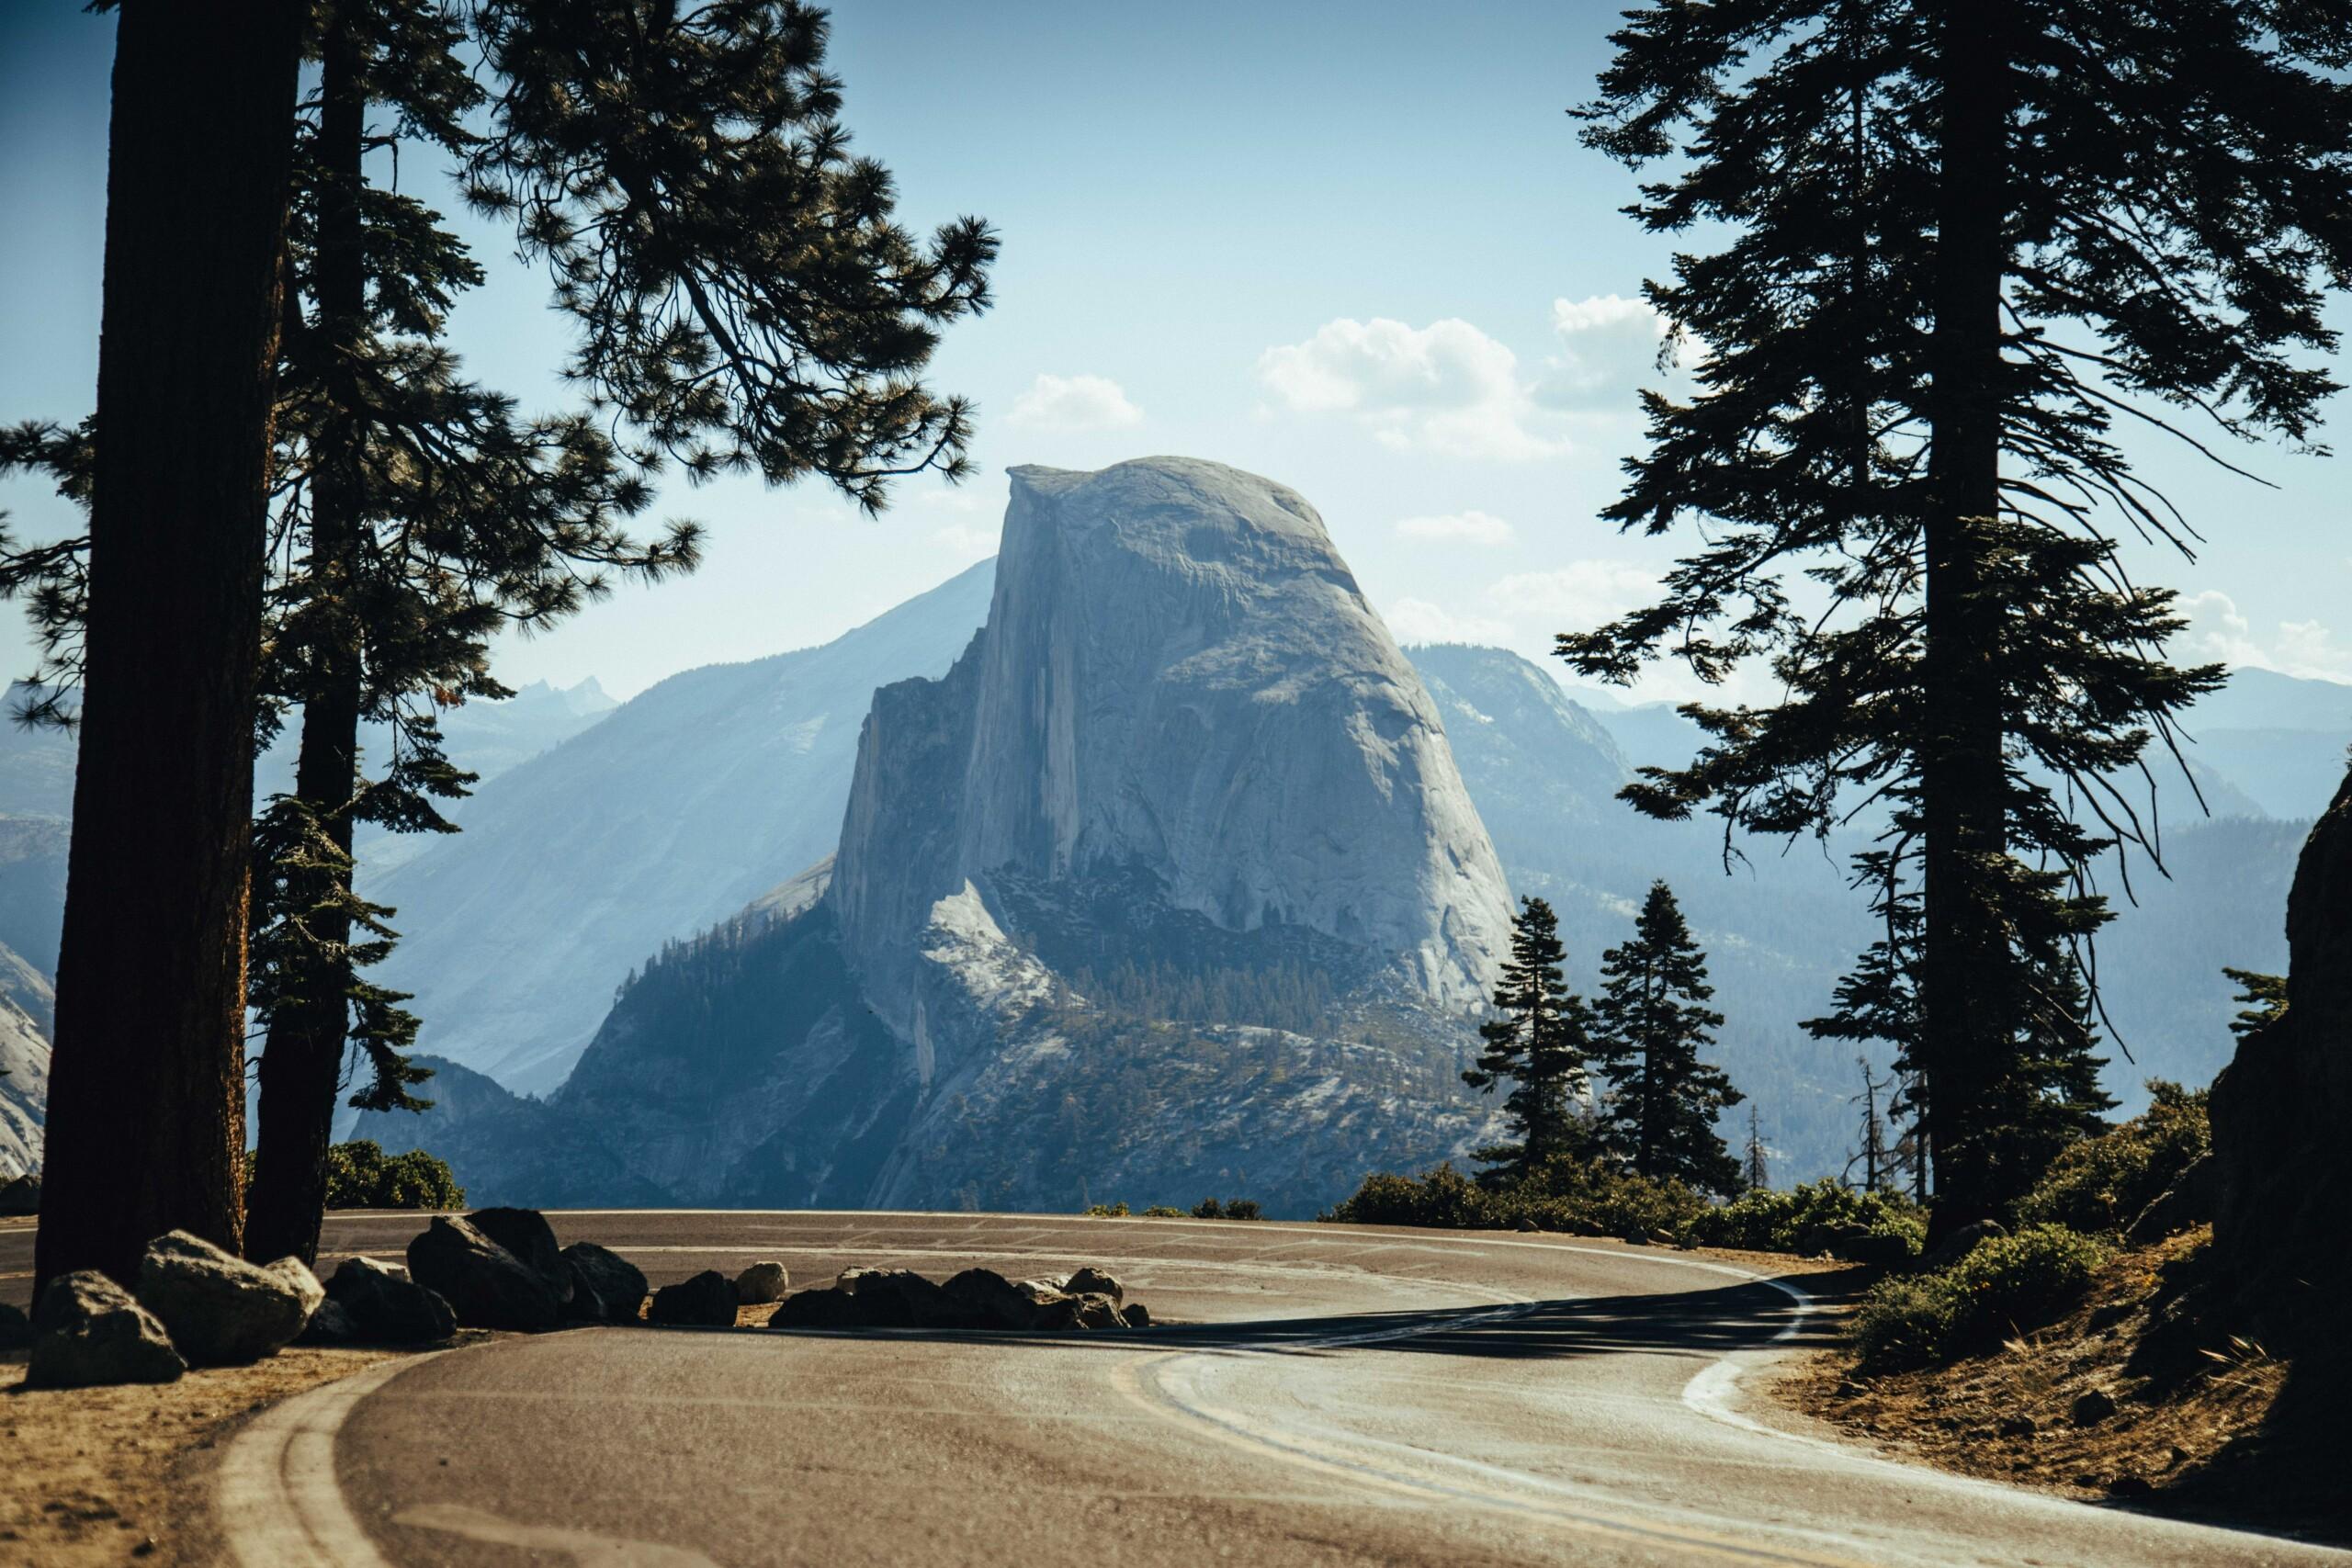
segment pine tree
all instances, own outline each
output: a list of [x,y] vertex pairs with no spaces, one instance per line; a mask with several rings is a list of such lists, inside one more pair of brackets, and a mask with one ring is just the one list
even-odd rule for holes
[[1662,881],[1652,884],[1631,941],[1603,953],[1601,990],[1594,1004],[1591,1057],[1610,1086],[1602,1123],[1601,1146],[1640,1176],[1676,1180],[1729,1196],[1740,1190],[1740,1167],[1714,1128],[1721,1111],[1744,1099],[1721,1070],[1700,1060],[1724,1017],[1702,1005],[1712,997],[1703,953],[1696,942],[1669,887]]
[[1528,1176],[1556,1156],[1581,1153],[1573,1105],[1587,1088],[1588,1010],[1582,998],[1567,991],[1564,976],[1565,948],[1558,938],[1555,915],[1546,901],[1530,897],[1514,920],[1510,953],[1492,998],[1497,1015],[1480,1027],[1485,1047],[1476,1066],[1461,1075],[1465,1084],[1487,1093],[1508,1081],[1504,1110],[1516,1141],[1481,1148],[1476,1156],[1490,1166],[1489,1179],[1503,1180]]
[[1745,1188],[1750,1190],[1766,1190],[1770,1185],[1770,1172],[1767,1149],[1761,1137],[1758,1109],[1752,1101],[1744,1152],[1742,1177]]
[[126,5],[117,24],[96,420],[113,434],[91,472],[89,539],[64,568],[88,584],[90,614],[80,654],[83,728],[58,977],[42,1219],[36,1245],[36,1283],[85,1267],[129,1280],[149,1239],[176,1226],[230,1247],[239,1242],[244,903],[264,500],[301,6],[286,0],[228,0],[213,6]]
[[1762,660],[1788,695],[1773,707],[1689,707],[1708,740],[1688,768],[1646,770],[1628,797],[1665,818],[1708,809],[1732,832],[1818,833],[1872,807],[1887,813],[1892,869],[1920,898],[1916,1066],[1945,1227],[1996,1209],[2023,1174],[1996,1149],[2024,1040],[2054,1027],[2029,947],[2054,932],[2075,961],[2109,915],[2096,871],[2127,848],[2155,857],[2150,808],[2125,792],[2150,747],[2174,744],[2173,716],[2221,678],[2218,668],[2172,669],[2160,655],[2178,623],[2169,592],[2131,581],[2114,543],[2120,528],[2187,547],[2194,526],[2130,467],[2111,435],[2119,416],[2179,434],[2170,412],[2186,411],[2233,435],[2312,441],[2334,378],[2297,355],[2335,349],[2320,305],[2352,270],[2352,218],[2340,198],[2352,170],[2352,15],[2286,1],[1815,0],[1796,4],[1657,4],[1631,12],[1588,118],[1587,141],[1633,165],[1690,153],[1634,209],[1658,233],[1722,226],[1722,248],[1687,255],[1647,295],[1681,339],[1706,345],[1692,400],[1644,394],[1651,441],[1611,518],[1655,535],[1698,518],[1706,542],[1670,574],[1659,602],[1602,628],[1563,636],[1560,649],[1585,674],[1626,681],[1653,658],[1678,658],[1710,682]]

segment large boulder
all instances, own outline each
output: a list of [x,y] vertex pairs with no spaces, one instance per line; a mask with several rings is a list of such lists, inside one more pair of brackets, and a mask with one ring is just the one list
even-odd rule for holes
[[778,1261],[765,1260],[752,1263],[738,1274],[735,1283],[740,1299],[743,1304],[764,1304],[781,1301],[789,1289],[789,1276],[785,1265]]
[[349,1320],[351,1338],[360,1342],[401,1345],[441,1343],[453,1337],[458,1321],[450,1305],[439,1293],[416,1282],[406,1271],[361,1256],[346,1258],[326,1284],[328,1299]]
[[857,1305],[861,1325],[882,1327],[941,1327],[964,1325],[964,1317],[941,1286],[915,1271],[901,1269],[854,1269],[840,1275],[835,1287],[852,1297]]
[[411,1279],[444,1298],[460,1325],[532,1331],[559,1327],[564,1320],[564,1301],[545,1277],[466,1220],[437,1216],[405,1249]]
[[656,1290],[646,1317],[651,1323],[674,1325],[729,1327],[736,1325],[739,1302],[733,1280],[715,1269],[703,1271],[684,1280]]
[[178,1350],[192,1366],[243,1365],[272,1355],[300,1335],[324,1292],[306,1267],[291,1258],[266,1268],[251,1264],[189,1233],[175,1230],[152,1242],[141,1258],[137,1278],[137,1300],[163,1323]]
[[2216,1242],[2240,1278],[2253,1279],[2276,1269],[2290,1269],[2301,1280],[2341,1281],[2352,1264],[2343,1242],[2342,1196],[2352,1184],[2352,1142],[2344,1133],[2352,1121],[2352,775],[2348,775],[2303,844],[2285,916],[2290,958],[2285,1012],[2241,1039],[2233,1060],[2213,1082],[2210,1102],[2214,1185],[2212,1211]]
[[1080,1268],[1062,1282],[1061,1289],[1069,1295],[1105,1295],[1114,1302],[1124,1301],[1125,1292],[1120,1281],[1103,1270],[1091,1265]]
[[1031,1294],[993,1270],[972,1267],[947,1280],[943,1291],[960,1318],[969,1325],[981,1328],[1023,1329],[1032,1326],[1037,1315],[1037,1303]]
[[0,1184],[0,1216],[14,1217],[35,1216],[40,1213],[41,1184],[39,1179],[30,1175],[22,1175]]
[[471,1212],[467,1217],[469,1223],[545,1280],[560,1302],[569,1302],[572,1287],[571,1275],[553,1232],[542,1213],[535,1210],[508,1207],[492,1207]]
[[28,1387],[63,1388],[124,1383],[157,1383],[176,1381],[187,1366],[161,1321],[111,1279],[95,1270],[81,1270],[53,1279],[41,1295],[32,1322],[35,1333],[25,1381]]
[[617,1254],[597,1244],[581,1241],[563,1249],[561,1256],[573,1287],[570,1307],[574,1320],[619,1324],[639,1322],[650,1288],[644,1273]]

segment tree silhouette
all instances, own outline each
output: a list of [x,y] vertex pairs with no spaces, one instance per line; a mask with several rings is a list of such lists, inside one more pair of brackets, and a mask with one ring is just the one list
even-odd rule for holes
[[1787,694],[1775,706],[1688,707],[1708,739],[1688,767],[1648,770],[1625,794],[1653,816],[1718,815],[1726,833],[1817,834],[1868,810],[1881,814],[1891,873],[1919,894],[1917,1067],[1938,1176],[1939,1227],[1991,1213],[2025,1177],[1998,1147],[2025,1041],[2061,1027],[2031,949],[2054,937],[2075,960],[2109,915],[2098,868],[2128,847],[2154,859],[2154,804],[2128,788],[2182,707],[2220,682],[2219,668],[2173,669],[2161,650],[2178,623],[2169,592],[2132,581],[2115,544],[2120,531],[2188,547],[2195,525],[2131,468],[2112,434],[2120,418],[2215,449],[2179,423],[2184,414],[2226,435],[2312,441],[2332,375],[2298,355],[2335,351],[2321,303],[2352,271],[2352,223],[2340,197],[2352,172],[2352,17],[2285,0],[1943,0],[1923,6],[1877,0],[1733,1],[1631,11],[1587,118],[1586,141],[1634,166],[1690,152],[1634,209],[1653,231],[1722,231],[1719,249],[1684,254],[1647,295],[1680,341],[1705,345],[1689,401],[1645,393],[1650,442],[1610,517],[1653,535],[1697,518],[1705,542],[1669,574],[1658,602],[1602,627],[1563,635],[1559,649],[1585,674],[1623,682],[1652,659],[1677,658],[1711,683],[1756,660]]
[[1702,1005],[1713,996],[1704,959],[1669,887],[1662,881],[1652,884],[1631,941],[1603,953],[1602,987],[1593,1005],[1591,1058],[1610,1087],[1601,1123],[1601,1146],[1642,1177],[1676,1179],[1731,1197],[1741,1189],[1740,1167],[1714,1128],[1719,1113],[1744,1099],[1721,1070],[1700,1060],[1724,1017]]
[[1580,1152],[1578,1128],[1571,1102],[1585,1091],[1588,1012],[1583,999],[1566,991],[1563,972],[1565,950],[1557,935],[1556,919],[1546,900],[1529,897],[1514,919],[1510,952],[1492,997],[1496,1016],[1480,1027],[1485,1047],[1475,1066],[1462,1073],[1464,1082],[1487,1093],[1508,1082],[1504,1109],[1514,1140],[1478,1149],[1477,1157],[1490,1166],[1489,1177],[1503,1179],[1528,1175],[1556,1156]]

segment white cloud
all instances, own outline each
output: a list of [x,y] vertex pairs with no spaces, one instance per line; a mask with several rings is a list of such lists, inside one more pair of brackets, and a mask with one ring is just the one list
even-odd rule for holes
[[1448,318],[1420,329],[1388,318],[1363,321],[1344,318],[1329,321],[1304,342],[1267,349],[1256,365],[1259,381],[1283,407],[1297,412],[1350,414],[1390,448],[1464,457],[1522,460],[1560,455],[1570,448],[1566,435],[1548,428],[1510,349],[1466,321]]
[[1459,616],[1432,603],[1414,598],[1404,598],[1392,602],[1384,619],[1399,644],[1416,645],[1440,643],[1509,644],[1515,629],[1506,621],[1477,615]]
[[1006,423],[1022,428],[1080,431],[1127,428],[1139,423],[1144,416],[1114,380],[1088,373],[1068,377],[1041,372],[1029,389],[1016,399]]
[[1628,560],[1588,558],[1554,570],[1509,575],[1488,587],[1487,597],[1499,609],[1515,617],[1539,621],[1551,632],[1586,632],[1653,601],[1660,587],[1656,572]]
[[[1553,326],[1559,341],[1558,352],[1545,360],[1545,372],[1534,394],[1544,406],[1562,409],[1622,407],[1631,411],[1635,388],[1659,380],[1658,356],[1669,335],[1668,323],[1647,300],[1611,293],[1576,300],[1559,298],[1553,304]],[[1704,358],[1704,344],[1687,338],[1676,345],[1670,362],[1690,367]]]
[[2352,649],[2339,644],[2329,628],[2318,621],[2276,623],[2276,635],[2267,641],[2257,637],[2250,621],[2226,593],[2211,590],[2180,599],[2177,607],[2189,624],[2173,641],[2168,651],[2177,662],[2215,661],[2262,668],[2301,678],[2352,681]]
[[1511,525],[1505,520],[1473,509],[1460,513],[1404,518],[1393,525],[1397,537],[1413,540],[1458,543],[1494,547],[1510,545],[1515,536]]

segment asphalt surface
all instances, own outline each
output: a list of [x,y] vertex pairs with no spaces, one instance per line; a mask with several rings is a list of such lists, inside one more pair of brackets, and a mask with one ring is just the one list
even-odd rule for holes
[[[353,1542],[316,1541],[313,1561],[620,1568],[881,1563],[1062,1565],[1625,1563],[2086,1564],[2352,1563],[2352,1554],[2098,1507],[1898,1464],[1845,1442],[1738,1384],[1816,1336],[1795,1275],[1778,1285],[1704,1256],[1560,1238],[1304,1225],[962,1215],[584,1213],[550,1215],[560,1236],[614,1246],[660,1282],[775,1257],[805,1285],[854,1264],[911,1267],[938,1278],[975,1263],[1020,1278],[1099,1264],[1170,1325],[1142,1332],[1061,1336],[595,1329],[498,1341],[412,1362],[311,1420],[316,1476]],[[328,1250],[399,1257],[415,1216],[337,1216]],[[282,1549],[224,1518],[233,1556],[271,1562]],[[18,1237],[0,1230],[0,1284],[20,1292]]]

